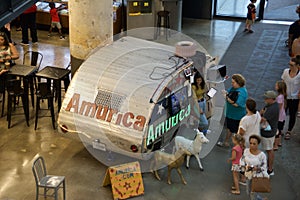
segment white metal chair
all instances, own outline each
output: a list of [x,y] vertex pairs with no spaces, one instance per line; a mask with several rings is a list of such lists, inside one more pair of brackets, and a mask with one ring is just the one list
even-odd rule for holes
[[[47,175],[47,173],[44,158],[40,156],[34,160],[32,167],[32,170],[35,178],[36,186],[36,200],[38,200],[39,196],[39,195],[43,195],[45,199],[47,197],[52,197],[56,200],[58,199],[58,191],[61,187],[63,190],[63,199],[65,200],[66,195],[65,194],[65,177],[63,176]],[[44,190],[43,194],[40,194],[39,189],[39,188],[43,188]],[[53,190],[53,193],[50,195],[46,194],[49,190]]]

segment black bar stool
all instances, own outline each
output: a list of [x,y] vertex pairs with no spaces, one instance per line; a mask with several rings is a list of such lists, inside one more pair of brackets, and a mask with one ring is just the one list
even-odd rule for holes
[[25,101],[25,95],[24,90],[21,86],[21,80],[12,79],[7,81],[8,100],[7,109],[7,114],[8,128],[10,128],[11,122],[12,112],[13,106],[15,110],[16,103],[15,102],[17,97],[21,97],[22,101],[22,105],[24,112],[27,124],[28,127],[29,125],[29,120],[27,116],[30,114],[28,113],[26,107],[29,106],[25,104],[29,103]]
[[[36,67],[36,72],[38,72],[40,68],[41,64],[43,60],[43,54],[37,51],[26,51],[23,56],[23,65],[34,66]],[[34,74],[29,77],[29,82],[31,97],[32,106],[34,107],[34,88],[37,88],[37,82],[35,77]],[[40,79],[38,79],[38,82],[40,82]]]
[[6,99],[5,95],[6,93],[5,86],[6,88],[5,79],[6,74],[2,74],[1,76],[0,74],[0,94],[2,94],[2,101],[0,103],[2,103],[1,113],[1,117],[3,117],[4,113],[5,97]]
[[50,85],[47,84],[47,82],[40,82],[42,83],[38,83],[38,88],[36,94],[36,108],[35,125],[35,131],[37,128],[38,118],[39,110],[43,110],[40,107],[40,100],[45,99],[49,100],[48,101],[48,108],[50,108],[53,129],[55,129],[55,124],[54,107],[54,102],[53,104],[54,97],[53,93],[51,90]]
[[[161,11],[157,12],[157,29],[155,38],[157,38],[158,35],[161,35],[161,28],[165,29],[164,30],[164,33],[166,37],[166,40],[168,40],[168,36],[170,33],[168,29],[170,29],[169,18],[170,13],[171,12],[163,10],[165,11]],[[163,17],[163,21],[162,20]],[[163,22],[163,24],[161,23]]]

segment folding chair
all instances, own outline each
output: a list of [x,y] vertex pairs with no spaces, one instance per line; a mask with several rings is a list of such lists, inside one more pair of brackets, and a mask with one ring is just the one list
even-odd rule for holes
[[[40,156],[34,160],[32,167],[32,170],[35,178],[36,186],[36,200],[38,200],[39,196],[39,195],[43,195],[45,199],[47,197],[52,197],[56,200],[58,199],[58,191],[61,187],[63,190],[63,199],[65,200],[66,195],[65,194],[65,177],[63,176],[47,175],[47,173],[44,158]],[[44,190],[43,194],[39,194],[39,188],[43,188]],[[46,193],[50,190],[53,190],[53,194],[49,195]]]

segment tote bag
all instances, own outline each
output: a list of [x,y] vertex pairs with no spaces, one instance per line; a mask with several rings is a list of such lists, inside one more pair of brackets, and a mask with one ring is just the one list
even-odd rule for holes
[[267,177],[253,177],[252,180],[251,192],[269,193],[271,192],[271,188],[270,179]]

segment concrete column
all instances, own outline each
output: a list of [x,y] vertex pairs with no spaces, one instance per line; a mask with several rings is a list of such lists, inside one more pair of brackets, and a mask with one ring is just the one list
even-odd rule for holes
[[72,63],[71,70],[73,75],[82,63],[87,57],[91,52],[94,49],[99,46],[102,46],[112,41],[113,30],[112,5],[113,0],[69,0],[68,4],[69,10],[69,28],[71,63]]

